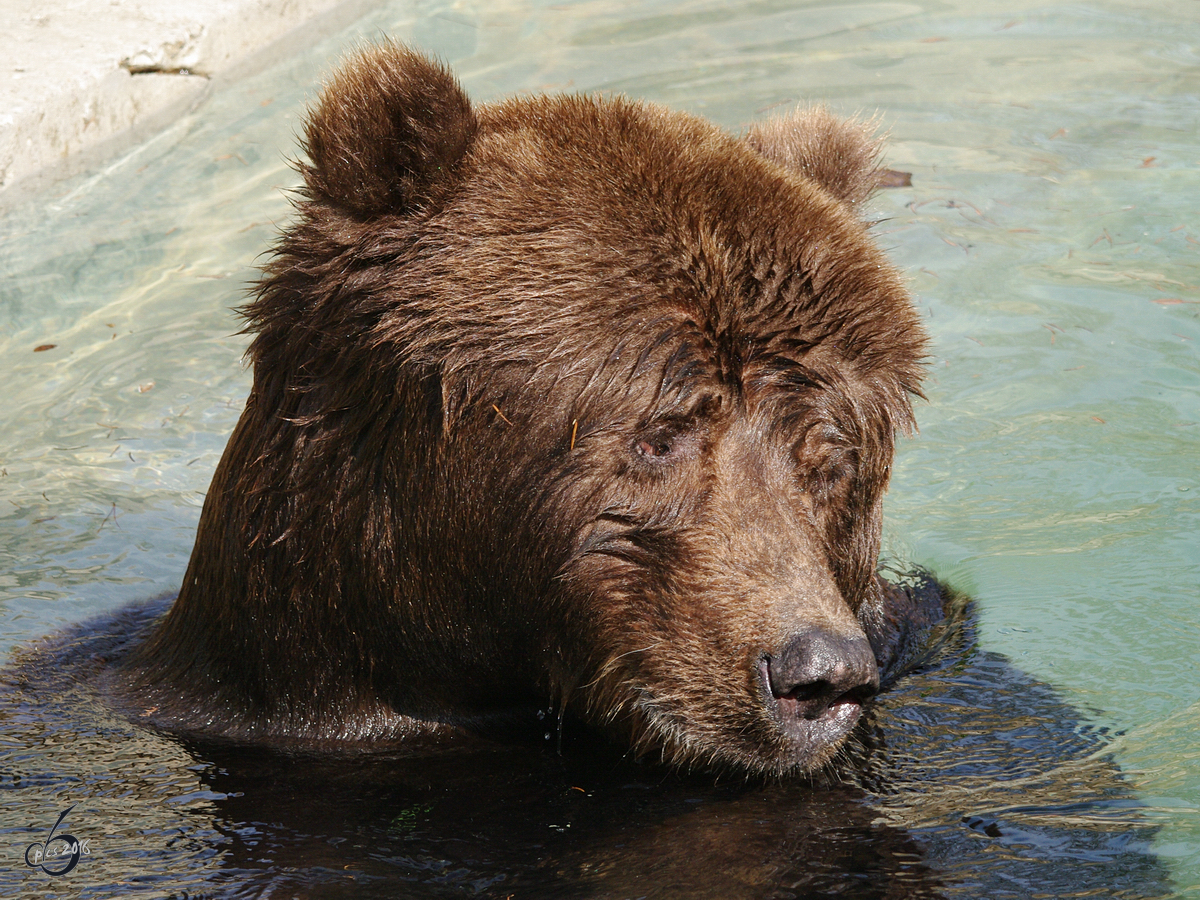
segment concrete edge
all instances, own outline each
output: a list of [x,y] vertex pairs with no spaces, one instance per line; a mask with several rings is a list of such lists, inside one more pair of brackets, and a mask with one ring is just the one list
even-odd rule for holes
[[157,134],[202,103],[215,88],[258,71],[346,27],[381,5],[381,0],[311,0],[312,14],[295,25],[295,7],[264,9],[261,5],[239,6],[231,16],[205,25],[204,44],[189,55],[206,66],[199,73],[171,59],[146,61],[146,68],[134,71],[114,60],[113,69],[90,83],[69,86],[42,109],[7,128],[10,158],[8,182],[0,185],[0,213],[4,213],[69,178],[97,168]]

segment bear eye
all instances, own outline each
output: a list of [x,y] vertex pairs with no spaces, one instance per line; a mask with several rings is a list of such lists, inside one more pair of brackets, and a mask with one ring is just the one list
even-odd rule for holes
[[808,430],[793,451],[797,473],[803,490],[821,502],[829,501],[838,492],[846,489],[858,474],[859,450],[842,432],[829,423],[820,423]]
[[639,432],[635,432],[627,446],[631,455],[642,461],[643,465],[655,469],[681,464],[698,456],[702,441],[702,430],[692,421],[661,421],[648,424]]
[[636,443],[635,448],[639,455],[649,458],[656,458],[663,457],[670,454],[672,448],[670,442],[666,439],[662,437],[654,437],[652,438],[644,438]]
[[817,467],[810,470],[805,481],[805,490],[821,502],[828,502],[838,492],[847,488],[857,475],[857,469],[853,454],[838,450],[833,452]]

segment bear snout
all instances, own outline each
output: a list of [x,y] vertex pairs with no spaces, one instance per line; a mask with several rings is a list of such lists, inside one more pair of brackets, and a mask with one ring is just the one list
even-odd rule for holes
[[840,633],[815,626],[794,634],[775,654],[762,656],[759,663],[760,677],[774,701],[782,725],[786,727],[800,719],[816,721],[832,711],[838,713],[837,718],[857,719],[857,712],[863,702],[879,690],[879,670],[876,658],[865,635]]

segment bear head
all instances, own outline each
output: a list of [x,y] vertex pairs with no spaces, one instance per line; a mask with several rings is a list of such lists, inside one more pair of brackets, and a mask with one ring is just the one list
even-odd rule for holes
[[909,396],[919,391],[925,335],[899,277],[869,236],[859,208],[876,184],[876,145],[864,127],[815,108],[772,120],[736,137],[697,117],[617,97],[523,97],[474,108],[446,69],[411,50],[390,43],[358,54],[328,84],[308,123],[297,220],[284,234],[247,314],[254,374],[251,394],[209,491],[179,600],[129,664],[130,695],[163,726],[251,739],[379,740],[484,728],[554,707],[667,764],[773,775],[815,769],[834,756],[879,682],[879,661],[869,639],[887,617],[887,586],[877,575],[882,510],[896,433],[912,429]]

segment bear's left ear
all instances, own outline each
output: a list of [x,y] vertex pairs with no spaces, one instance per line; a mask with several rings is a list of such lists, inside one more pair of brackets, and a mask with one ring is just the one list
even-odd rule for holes
[[789,115],[775,117],[751,127],[743,139],[754,149],[769,159],[813,179],[836,197],[852,207],[868,198],[881,183],[877,163],[880,146],[869,123],[836,117],[823,107],[799,108]]
[[399,44],[390,42],[366,50],[348,60],[325,86],[318,103],[308,119],[304,148],[311,163],[301,166],[309,196],[366,219],[381,214],[405,214],[437,201],[454,184],[458,167],[474,139],[478,123],[468,99],[452,74],[444,66]]

